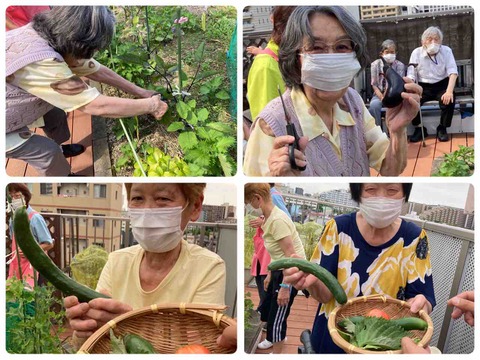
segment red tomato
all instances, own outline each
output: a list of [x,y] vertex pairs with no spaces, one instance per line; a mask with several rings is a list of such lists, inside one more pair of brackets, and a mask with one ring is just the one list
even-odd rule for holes
[[187,345],[179,348],[175,353],[176,354],[210,354],[210,352],[205,346],[197,344],[190,344],[192,345]]
[[383,318],[387,320],[390,320],[390,318],[388,314],[383,311],[379,309],[372,309],[372,310],[368,312],[367,316],[370,317],[379,317]]

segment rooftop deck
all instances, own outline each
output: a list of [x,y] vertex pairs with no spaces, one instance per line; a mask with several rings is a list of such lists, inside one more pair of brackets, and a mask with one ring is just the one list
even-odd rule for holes
[[[79,111],[75,111],[68,114],[68,122],[71,135],[70,139],[63,144],[69,144],[78,143],[84,145],[86,149],[85,152],[75,157],[70,158],[67,160],[71,163],[72,172],[79,175],[88,176],[94,176],[94,156],[93,145],[92,122],[91,116]],[[7,175],[20,177],[27,176],[38,176],[37,171],[23,161],[14,159],[6,159],[6,171]],[[44,134],[41,128],[36,128],[35,133],[40,135]]]

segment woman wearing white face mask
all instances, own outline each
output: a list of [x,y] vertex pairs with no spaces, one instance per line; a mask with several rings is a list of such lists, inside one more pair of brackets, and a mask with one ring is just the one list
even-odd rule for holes
[[380,58],[376,59],[371,65],[371,83],[374,94],[370,101],[369,110],[370,114],[375,118],[375,124],[381,127],[381,117],[382,101],[385,95],[387,83],[384,74],[384,68],[385,62],[389,66],[402,77],[405,75],[405,65],[400,61],[396,59],[396,55],[397,51],[395,41],[388,39],[381,43],[381,49],[379,54]]
[[68,318],[77,338],[86,338],[102,325],[120,314],[130,310],[158,303],[201,303],[224,305],[226,273],[224,261],[216,254],[208,250],[186,242],[183,238],[183,232],[189,222],[197,220],[201,213],[205,184],[126,184],[130,220],[134,238],[140,244],[111,253],[98,282],[97,290],[111,295],[111,299],[95,299],[87,303],[79,303],[75,296],[66,297],[64,301]]
[[[407,301],[411,306],[412,313],[422,310],[430,313],[435,305],[428,239],[425,231],[416,225],[405,221],[399,218],[404,203],[408,200],[412,184],[367,183],[363,184],[350,184],[352,199],[359,202],[360,211],[338,216],[327,223],[320,240],[311,260],[316,262],[336,276],[349,298],[367,295],[380,294]],[[334,344],[327,329],[327,323],[330,312],[338,305],[327,287],[312,275],[307,275],[295,268],[284,270],[284,280],[299,289],[307,289],[313,297],[320,302],[312,331],[312,343],[316,353],[343,353],[343,350]]]
[[[411,66],[407,69],[409,78],[415,79],[416,74],[418,83],[423,89],[421,104],[433,100],[439,101],[440,111],[441,109],[440,122],[437,128],[437,137],[439,141],[448,141],[447,128],[451,126],[455,104],[455,98],[454,91],[456,80],[458,76],[458,71],[455,59],[452,51],[449,47],[442,44],[443,40],[443,34],[438,27],[432,26],[424,31],[421,40],[422,46],[414,49],[410,57],[409,64],[416,64],[416,70]],[[418,114],[412,122],[412,125],[416,126],[415,132],[410,138],[410,142],[418,142],[422,140],[422,135],[420,125],[420,118]],[[424,127],[424,136],[428,135]]]
[[405,127],[418,112],[421,88],[408,79],[405,85],[406,91],[401,94],[402,104],[387,110],[387,124],[390,134],[390,140],[382,132],[366,109],[360,95],[349,86],[355,76],[367,63],[365,44],[366,36],[362,26],[341,6],[298,6],[291,15],[280,46],[279,57],[280,68],[288,89],[282,96],[287,112],[299,135],[299,150],[295,150],[293,162],[298,168],[307,167],[304,171],[292,169],[288,146],[294,142],[294,137],[286,134],[286,117],[280,98],[272,100],[259,115],[254,124],[246,150],[244,162],[244,172],[250,176],[369,176],[371,167],[386,175],[394,176],[400,174],[406,165],[407,143]]

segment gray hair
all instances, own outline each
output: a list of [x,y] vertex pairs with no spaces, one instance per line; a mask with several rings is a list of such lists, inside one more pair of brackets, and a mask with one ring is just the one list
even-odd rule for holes
[[443,34],[439,27],[433,26],[431,26],[424,31],[421,38],[422,44],[428,37],[433,36],[438,36],[440,40],[440,42],[443,42]]
[[380,54],[384,52],[386,50],[392,47],[394,47],[396,52],[396,44],[393,40],[389,39],[387,39],[382,42],[380,50]]
[[49,42],[53,49],[63,56],[69,55],[76,59],[88,59],[92,57],[96,51],[104,49],[110,44],[115,30],[115,17],[107,6],[54,6],[52,10],[40,13],[35,16],[33,20],[33,28],[40,36]]
[[361,66],[361,70],[359,72],[365,68],[369,61],[366,49],[366,35],[364,30],[360,23],[343,7],[339,6],[298,6],[290,16],[287,26],[282,38],[279,51],[279,63],[282,76],[287,86],[299,88],[301,85],[301,68],[298,54],[306,39],[313,44],[315,41],[309,23],[310,16],[316,13],[322,13],[336,18],[343,27],[350,38],[356,45],[355,50],[357,58]]

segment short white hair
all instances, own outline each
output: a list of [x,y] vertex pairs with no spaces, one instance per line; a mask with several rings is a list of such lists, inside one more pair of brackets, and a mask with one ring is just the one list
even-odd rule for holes
[[440,42],[443,42],[443,34],[439,27],[433,26],[431,26],[424,31],[421,38],[422,42],[422,43],[429,37],[434,36],[438,36],[440,40]]

